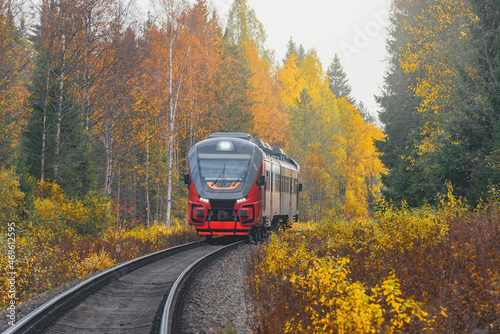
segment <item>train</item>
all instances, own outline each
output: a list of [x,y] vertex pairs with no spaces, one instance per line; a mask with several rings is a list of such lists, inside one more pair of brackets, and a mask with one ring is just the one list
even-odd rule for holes
[[184,181],[188,189],[188,223],[195,228],[198,234],[210,240],[217,236],[237,236],[258,242],[267,236],[270,231],[289,227],[299,219],[299,193],[302,189],[302,185],[299,181],[300,167],[293,159],[289,158],[281,148],[274,147],[246,133],[218,133],[210,134],[207,139],[200,141],[191,148],[188,154],[188,172],[184,176]]

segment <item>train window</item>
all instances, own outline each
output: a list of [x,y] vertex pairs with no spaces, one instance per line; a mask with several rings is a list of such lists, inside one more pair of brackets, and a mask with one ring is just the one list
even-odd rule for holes
[[240,181],[245,178],[248,168],[250,155],[220,155],[222,157],[212,158],[216,155],[209,156],[207,153],[208,159],[200,154],[199,167],[202,178],[206,181],[213,181],[222,179],[226,179],[234,182],[236,180]]

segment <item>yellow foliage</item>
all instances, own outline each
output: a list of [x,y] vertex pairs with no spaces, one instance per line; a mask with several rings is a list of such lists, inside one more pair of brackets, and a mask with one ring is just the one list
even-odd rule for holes
[[302,69],[298,65],[297,55],[293,54],[285,61],[283,67],[279,69],[278,75],[278,79],[281,85],[280,86],[281,99],[284,105],[289,108],[292,107],[297,107],[297,102],[300,98],[300,94],[305,87],[306,89],[305,83],[303,79],[302,73]]
[[252,258],[249,280],[254,305],[259,314],[256,320],[264,331],[273,332],[302,333],[396,333],[412,331],[440,331],[453,325],[459,327],[471,317],[479,321],[489,321],[491,328],[497,328],[497,321],[500,279],[498,252],[499,191],[492,187],[490,197],[473,211],[459,198],[454,195],[452,186],[448,183],[448,193],[441,196],[439,207],[425,205],[419,208],[410,208],[404,203],[399,207],[391,203],[380,202],[375,218],[340,219],[296,225],[297,229],[275,235]]
[[8,223],[15,223],[19,222],[19,218],[22,208],[25,194],[19,189],[19,180],[12,171],[9,171],[2,168],[0,171],[0,222],[1,226],[0,231],[3,232]]
[[84,235],[92,235],[105,233],[111,224],[112,220],[109,200],[97,192],[90,192],[81,200],[74,198],[70,198],[65,195],[58,184],[46,181],[43,185],[39,184],[34,202],[36,211],[35,214],[36,223],[45,229],[49,229],[54,232],[56,237],[73,238]]
[[366,215],[369,202],[374,202],[380,198],[381,175],[385,174],[387,171],[379,159],[379,154],[374,144],[374,140],[382,140],[384,136],[381,130],[370,124],[366,124],[357,109],[343,98],[336,101],[339,107],[340,119],[340,126],[344,140],[343,144],[345,153],[340,167],[342,171],[340,181],[340,188],[344,194],[342,206],[342,213],[348,217],[361,217]]
[[102,250],[98,253],[94,252],[90,254],[79,263],[76,266],[78,278],[84,277],[92,273],[112,266],[115,264],[115,260],[111,259],[110,254]]
[[432,323],[426,312],[422,310],[421,305],[410,298],[403,298],[398,280],[393,273],[383,280],[381,284],[370,289],[360,282],[354,282],[349,279],[349,259],[345,257],[332,257],[329,253],[319,257],[311,248],[311,239],[301,234],[282,233],[281,235],[274,235],[264,248],[264,260],[256,264],[257,268],[250,279],[255,292],[262,292],[266,297],[269,292],[271,300],[273,291],[280,290],[280,286],[291,294],[295,303],[282,312],[290,313],[283,332],[288,333],[393,333],[403,330],[410,321],[420,321],[427,326]]
[[255,134],[259,139],[268,142],[272,145],[280,145],[284,150],[288,150],[289,126],[289,120],[281,105],[277,92],[278,87],[271,74],[271,69],[270,65],[265,59],[261,58],[254,42],[249,40],[243,42],[245,53],[245,57],[248,63],[249,68],[253,74],[250,78],[249,82],[253,88],[252,95],[252,100],[257,102],[251,106],[253,119],[251,132]]

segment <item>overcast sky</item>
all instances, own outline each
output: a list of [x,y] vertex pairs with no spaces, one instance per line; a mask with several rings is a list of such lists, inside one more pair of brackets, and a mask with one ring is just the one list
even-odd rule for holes
[[[267,47],[275,51],[275,57],[277,61],[284,58],[288,41],[291,36],[297,45],[302,44],[306,50],[315,49],[323,65],[325,71],[330,64],[336,52],[339,56],[352,88],[352,95],[358,101],[363,101],[373,115],[379,108],[373,97],[374,93],[379,95],[386,66],[384,62],[386,56],[385,45],[388,12],[391,0],[248,0],[248,4],[255,12],[258,19],[263,23],[267,36]],[[227,17],[232,0],[211,0],[213,4],[218,10],[224,23]],[[136,0],[144,8],[149,0]]]

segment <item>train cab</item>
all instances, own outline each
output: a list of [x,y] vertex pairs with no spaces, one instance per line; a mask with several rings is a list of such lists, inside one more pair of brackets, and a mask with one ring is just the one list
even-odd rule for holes
[[218,235],[254,236],[258,238],[265,235],[269,229],[275,228],[277,224],[298,219],[299,166],[292,160],[288,158],[280,148],[275,152],[266,144],[244,133],[216,133],[192,147],[188,154],[188,172],[185,176],[185,182],[188,187],[188,222],[197,230],[198,234],[209,238]]
[[212,136],[194,146],[189,153],[189,173],[185,180],[189,186],[189,223],[195,227],[200,235],[248,235],[250,229],[261,222],[261,208],[263,179],[258,177],[262,164],[263,152],[254,144],[248,140],[236,137]]

